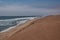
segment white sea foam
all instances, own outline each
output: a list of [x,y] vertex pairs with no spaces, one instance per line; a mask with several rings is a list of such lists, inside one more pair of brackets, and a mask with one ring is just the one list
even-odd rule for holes
[[[0,32],[5,32],[14,28],[18,25],[20,25],[28,21],[29,20],[31,20],[38,17],[28,17],[26,18],[18,18],[5,20],[0,20],[0,26],[13,25],[11,23],[15,21],[15,25],[16,23],[17,25],[10,27]],[[2,22],[3,22],[3,23],[2,24]],[[4,22],[5,22],[5,23],[4,24]]]
[[6,32],[10,30],[11,29],[15,28],[16,26],[12,27],[11,27],[5,30],[1,31],[1,33],[4,32]]

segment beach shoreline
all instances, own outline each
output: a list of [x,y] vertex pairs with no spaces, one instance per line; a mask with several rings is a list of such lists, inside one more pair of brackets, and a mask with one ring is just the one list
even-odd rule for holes
[[[59,27],[60,26],[60,15],[55,15],[55,16],[47,16],[43,18],[35,18],[35,19],[26,22],[27,22],[21,25],[19,25],[13,29],[10,30],[9,31],[0,34],[0,40],[10,40],[13,39],[14,40],[15,37],[17,38],[15,40],[18,38],[19,38],[19,40],[21,40],[21,38],[19,38],[20,37],[22,36],[23,37],[25,35],[26,37],[28,34],[31,35],[32,38],[32,35],[31,34],[33,33],[36,32],[34,35],[36,35],[39,36],[40,34],[39,33],[42,33],[41,36],[44,38],[46,36],[47,39],[55,39],[52,37],[52,35],[54,35],[57,32],[57,35],[58,35],[58,31],[60,31],[59,28],[56,27]],[[51,37],[50,36],[47,37],[46,35],[48,34],[48,35],[51,35]],[[55,35],[56,38],[57,40],[57,36]],[[27,39],[29,38],[30,40],[29,35]],[[41,28],[42,30],[38,29]],[[39,30],[42,32],[39,32]],[[27,38],[24,38],[23,40]],[[54,30],[53,28],[55,28]],[[47,32],[46,34],[45,32]],[[23,34],[21,35],[21,33]],[[19,36],[20,34],[21,36]],[[48,33],[51,32],[51,33]],[[58,23],[56,24],[56,23]],[[44,26],[46,26],[44,27]],[[20,33],[18,34],[18,33]],[[26,33],[28,33],[26,34]],[[42,35],[44,35],[42,36]],[[35,37],[33,36],[33,37]],[[10,39],[10,38],[12,38]],[[43,29],[42,29],[43,28]],[[57,28],[57,29],[56,29]],[[29,30],[30,30],[30,31]],[[45,33],[45,34],[44,33]],[[18,35],[18,36],[17,36]],[[19,37],[18,37],[19,36]],[[43,37],[44,36],[44,37]],[[52,38],[51,38],[52,37]],[[40,39],[40,38],[39,39]]]
[[39,19],[40,19],[40,17],[38,18],[34,18],[36,19],[29,20],[26,22],[20,25],[21,24],[16,25],[16,26],[11,28],[10,30],[9,27],[7,31],[4,31],[0,32],[0,40],[5,40],[5,37],[8,37],[9,35],[9,37],[14,34],[14,33],[18,31],[18,29],[22,31],[25,27],[29,25],[33,22]]

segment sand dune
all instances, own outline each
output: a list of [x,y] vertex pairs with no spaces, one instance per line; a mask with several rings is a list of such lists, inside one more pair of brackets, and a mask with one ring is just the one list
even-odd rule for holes
[[[9,36],[5,37],[5,39],[0,39],[3,40],[60,40],[60,15],[55,15],[57,16],[49,16],[39,19],[33,20],[35,21],[28,22],[25,24],[21,26],[19,27],[21,28],[18,27],[12,31],[7,32],[5,33]],[[1,37],[1,36],[0,35],[0,37]]]

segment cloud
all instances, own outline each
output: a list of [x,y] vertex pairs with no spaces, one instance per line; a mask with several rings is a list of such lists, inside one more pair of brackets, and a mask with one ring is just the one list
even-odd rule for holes
[[[24,4],[23,2],[21,3],[19,3],[14,2],[10,1],[12,2],[0,1],[0,16],[3,15],[7,15],[5,16],[10,15],[19,15],[17,16],[22,15],[41,15],[41,14],[45,15],[49,15],[60,14],[60,8],[58,4],[56,7],[55,3],[53,6],[51,3],[47,4],[49,3],[45,3],[41,2],[43,3],[37,2],[35,0],[35,3],[30,3]],[[17,2],[18,2],[18,1],[17,0]],[[30,0],[30,2],[31,2],[31,1]],[[26,2],[25,1],[25,3],[26,3]]]

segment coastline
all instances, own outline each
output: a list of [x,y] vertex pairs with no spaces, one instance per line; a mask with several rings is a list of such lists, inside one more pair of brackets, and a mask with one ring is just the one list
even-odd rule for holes
[[6,37],[9,37],[18,31],[21,30],[21,31],[25,28],[30,25],[35,21],[41,18],[39,17],[40,18],[35,18],[31,20],[29,20],[26,22],[20,25],[21,24],[16,25],[16,26],[9,29],[8,27],[7,31],[0,32],[0,40],[5,40]]
[[[41,38],[41,39],[45,40],[42,38],[46,38],[48,40],[52,39],[51,40],[55,39],[53,40],[57,39],[58,40],[60,36],[59,37],[60,30],[60,26],[59,28],[60,24],[60,15],[56,15],[54,16],[47,16],[43,18],[38,18],[28,21],[25,23],[21,25],[19,25],[15,28],[8,31],[0,34],[0,40],[18,40],[16,39],[23,40],[29,39],[33,40],[34,39],[35,40],[39,39],[37,40],[40,40],[40,36]],[[32,34],[33,34],[33,35],[32,36]],[[33,36],[33,39],[32,38]],[[38,37],[39,37],[39,38],[38,39]]]

